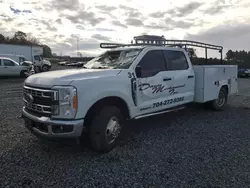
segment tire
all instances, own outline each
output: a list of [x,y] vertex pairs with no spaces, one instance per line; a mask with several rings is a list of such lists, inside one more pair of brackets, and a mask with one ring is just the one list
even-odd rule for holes
[[211,103],[211,107],[214,111],[215,110],[219,111],[224,109],[227,104],[228,94],[227,90],[223,87],[222,87],[219,92],[219,94],[218,99],[213,100]]
[[47,65],[43,65],[42,68],[42,72],[45,72],[49,70],[49,66]]
[[110,151],[116,146],[120,139],[121,132],[122,126],[124,122],[124,118],[122,114],[121,113],[120,109],[114,106],[105,106],[93,117],[92,122],[90,126],[89,132],[89,136],[91,147],[94,151],[102,153],[106,153]]
[[22,70],[20,73],[20,77],[22,78],[26,78],[27,77],[25,73],[26,72]]

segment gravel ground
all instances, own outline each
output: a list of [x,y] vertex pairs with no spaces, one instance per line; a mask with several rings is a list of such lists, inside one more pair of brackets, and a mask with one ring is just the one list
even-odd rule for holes
[[230,98],[229,108],[222,112],[215,112],[192,107],[178,112],[128,122],[123,140],[120,145],[108,154],[99,155],[74,143],[55,142],[46,144],[39,141],[23,127],[23,121],[19,117],[22,104],[21,94],[22,79],[0,80],[0,112],[0,187],[77,187],[176,187],[214,187],[250,187],[250,117],[249,113],[250,103],[250,80],[244,79],[239,80],[239,87],[240,93]]

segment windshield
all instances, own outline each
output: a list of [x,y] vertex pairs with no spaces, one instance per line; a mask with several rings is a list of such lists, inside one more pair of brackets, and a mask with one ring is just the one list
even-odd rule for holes
[[26,61],[27,61],[27,59],[23,57],[19,57],[19,63]]
[[128,69],[133,62],[136,57],[137,57],[141,50],[141,49],[136,48],[138,49],[115,50],[111,51],[107,51],[99,56],[87,62],[83,67],[86,68],[94,69],[97,68],[101,68],[124,69]]

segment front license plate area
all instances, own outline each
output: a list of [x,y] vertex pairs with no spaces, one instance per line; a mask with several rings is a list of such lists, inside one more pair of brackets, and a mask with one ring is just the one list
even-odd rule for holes
[[30,129],[31,128],[35,128],[43,132],[47,133],[48,131],[48,126],[47,128],[46,124],[42,124],[42,123],[35,122],[27,118],[25,118],[25,126]]

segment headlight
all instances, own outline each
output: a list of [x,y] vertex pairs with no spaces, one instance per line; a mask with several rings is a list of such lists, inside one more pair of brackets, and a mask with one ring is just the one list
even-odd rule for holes
[[55,96],[56,100],[58,100],[58,105],[53,105],[52,108],[52,116],[53,118],[70,119],[74,119],[77,111],[77,91],[75,87],[73,86],[55,86],[51,89],[58,91],[58,96]]
[[51,66],[51,62],[50,61],[46,61],[45,64],[49,64],[47,65]]

